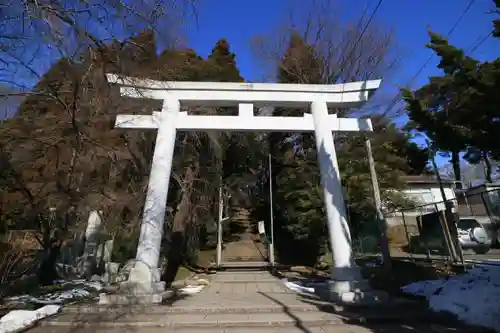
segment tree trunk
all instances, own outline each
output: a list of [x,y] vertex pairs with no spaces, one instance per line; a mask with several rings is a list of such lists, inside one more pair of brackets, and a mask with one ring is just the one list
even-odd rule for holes
[[451,161],[453,168],[455,179],[457,181],[461,181],[461,171],[460,162],[459,151],[452,151],[451,154]]
[[184,181],[184,185],[182,189],[182,196],[173,220],[171,242],[167,256],[167,264],[163,273],[162,280],[166,282],[166,286],[170,287],[175,278],[178,271],[183,262],[185,249],[185,239],[186,225],[189,221],[190,211],[192,209],[191,200],[191,196],[193,187],[193,183],[196,178],[196,169],[191,166],[186,168],[183,180]]
[[44,286],[54,284],[52,283],[60,277],[57,272],[56,263],[57,259],[60,255],[61,251],[62,241],[60,240],[53,240],[48,247],[44,250],[44,257],[38,271],[38,281],[40,285]]
[[492,178],[492,168],[491,163],[488,156],[487,152],[482,152],[482,156],[484,163],[485,178],[486,182],[491,183],[493,183]]

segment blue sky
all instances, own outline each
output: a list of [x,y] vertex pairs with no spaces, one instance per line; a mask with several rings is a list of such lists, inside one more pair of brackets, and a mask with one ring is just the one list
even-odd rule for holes
[[[272,31],[282,20],[287,11],[289,0],[254,0],[250,1],[208,0],[200,2],[197,18],[198,24],[188,24],[188,33],[189,45],[205,56],[209,54],[216,41],[221,38],[226,38],[237,56],[238,65],[244,77],[248,80],[259,80],[257,65],[251,52],[250,41],[252,36]],[[396,30],[399,45],[403,50],[404,58],[397,74],[390,81],[385,83],[387,89],[394,89],[397,84],[406,84],[418,71],[432,53],[423,46],[428,42],[427,27],[438,33],[446,34],[471,0],[440,0],[436,1],[426,0],[413,1],[405,0],[384,0],[375,17],[379,21],[386,26]],[[492,30],[492,16],[485,13],[492,8],[492,0],[477,0],[450,38],[452,44],[466,49]],[[374,10],[377,0],[337,0],[341,12],[346,21],[357,18],[367,4]],[[500,43],[490,38],[472,54],[478,59],[490,59],[499,55]],[[428,76],[438,73],[435,69],[438,59],[433,60],[415,82],[415,86],[424,84]]]
[[[212,0],[201,1],[197,17],[198,25],[188,23],[188,44],[204,56],[208,55],[216,41],[221,38],[226,38],[237,56],[237,62],[241,72],[247,80],[259,81],[261,73],[258,62],[254,58],[251,48],[250,41],[252,36],[272,31],[283,20],[289,6],[290,0],[257,0],[249,1]],[[383,83],[382,93],[386,93],[390,96],[396,95],[398,86],[406,86],[428,59],[432,52],[424,47],[428,40],[427,28],[445,36],[466,8],[471,0],[421,0],[417,1],[401,0],[384,0],[377,12],[375,18],[378,23],[396,31],[398,47],[402,49],[403,57],[396,72]],[[473,5],[449,38],[452,44],[467,50],[485,36],[492,30],[492,17],[486,13],[493,7],[493,0],[476,0]],[[372,11],[377,4],[378,0],[337,0],[340,13],[345,21],[356,19],[367,5]],[[490,37],[471,54],[475,58],[483,60],[492,59],[500,56],[500,42]],[[438,75],[439,71],[436,67],[439,58],[435,57],[414,81],[412,87],[415,88],[426,83],[429,76]],[[445,164],[447,159],[439,158],[439,164]],[[420,144],[424,140],[416,139]],[[405,122],[403,117],[400,121]]]
[[[237,56],[237,63],[243,76],[250,81],[261,81],[263,72],[251,49],[251,38],[256,35],[266,35],[275,30],[286,17],[292,3],[299,4],[310,3],[314,0],[200,0],[197,10],[197,21],[191,19],[186,23],[188,44],[203,56],[207,56],[218,39],[226,38]],[[375,16],[377,23],[395,31],[397,38],[397,45],[401,52],[402,59],[394,73],[389,77],[383,79],[383,85],[378,94],[391,98],[397,94],[398,87],[407,85],[433,52],[423,47],[428,41],[427,28],[445,36],[472,0],[383,0]],[[493,0],[476,0],[453,33],[449,38],[452,44],[468,50],[480,39],[484,38],[492,29],[492,16],[486,13],[493,7]],[[334,14],[346,22],[357,21],[362,11],[368,6],[368,14],[376,7],[378,0],[332,0],[336,7]],[[470,55],[481,60],[493,59],[500,56],[500,41],[490,37]],[[429,76],[440,74],[436,67],[438,59],[434,56],[428,65],[414,81],[412,87],[416,88],[426,83]],[[42,73],[49,68],[53,59],[47,56],[47,63],[38,64]],[[437,162],[441,165],[448,161],[440,157]],[[406,120],[402,117],[396,121],[403,124]],[[423,139],[415,139],[419,143],[423,143]]]

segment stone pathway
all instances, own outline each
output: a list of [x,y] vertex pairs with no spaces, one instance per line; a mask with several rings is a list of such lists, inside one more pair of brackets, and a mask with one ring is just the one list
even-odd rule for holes
[[[410,317],[398,320],[378,311],[378,315],[367,318],[361,314],[335,313],[332,307],[316,299],[304,299],[286,289],[281,281],[266,272],[218,272],[203,292],[177,300],[170,305],[141,308],[137,307],[101,308],[93,306],[67,307],[61,315],[41,322],[37,327],[31,329],[29,333],[98,332],[116,333],[135,332],[155,333],[164,332],[207,333],[221,332],[304,333],[334,332],[339,333],[362,333],[369,332],[390,333],[449,332],[456,331],[458,327],[451,327],[430,324],[428,318],[418,317],[418,312],[414,308]],[[483,330],[477,330],[461,327],[459,332],[487,332]]]

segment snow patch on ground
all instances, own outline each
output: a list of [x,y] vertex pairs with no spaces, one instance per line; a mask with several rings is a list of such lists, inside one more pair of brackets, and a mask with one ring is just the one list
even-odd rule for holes
[[465,261],[468,263],[469,263],[481,265],[485,265],[500,266],[500,259],[490,259],[480,260],[474,259],[470,259]]
[[93,291],[100,291],[104,286],[98,282],[89,282],[85,280],[74,280],[70,281],[56,281],[53,286],[59,290],[37,296],[28,295],[28,294],[4,298],[5,303],[19,307],[25,307],[29,305],[46,305],[36,310],[15,310],[11,311],[0,319],[0,333],[16,332],[33,324],[37,321],[48,316],[55,314],[59,311],[62,305],[78,299],[87,298],[91,296]]
[[205,286],[206,285],[200,285],[192,286],[194,285],[189,285],[179,289],[178,292],[179,294],[188,295],[195,294],[201,292]]
[[0,333],[9,333],[18,331],[24,328],[28,327],[33,324],[37,321],[51,315],[58,313],[61,307],[60,305],[47,305],[43,307],[33,311],[27,310],[15,310],[10,312],[6,315],[0,318]]
[[482,326],[494,329],[500,332],[500,267],[495,266],[473,268],[465,274],[452,277],[446,279],[425,281],[418,282],[402,287],[402,291],[411,294],[426,297],[429,302],[430,307],[435,311],[444,311],[453,313],[460,319],[469,324]]
[[285,287],[295,292],[305,294],[315,294],[316,290],[316,288],[324,287],[326,282],[322,281],[290,281],[286,279],[283,279]]
[[63,304],[75,299],[85,298],[90,296],[92,291],[100,291],[104,286],[98,282],[88,282],[84,280],[75,280],[71,281],[58,281],[54,284],[55,286],[69,289],[55,291],[39,296],[32,296],[27,294],[5,298],[6,303],[24,304],[28,303],[33,304]]

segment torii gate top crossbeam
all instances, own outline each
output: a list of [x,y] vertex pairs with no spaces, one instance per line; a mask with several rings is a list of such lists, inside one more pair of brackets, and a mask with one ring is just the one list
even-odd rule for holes
[[116,83],[121,85],[121,95],[130,97],[139,98],[165,99],[172,97],[180,101],[182,106],[228,107],[236,106],[240,103],[252,103],[257,107],[267,106],[282,107],[301,107],[308,106],[314,101],[320,100],[326,102],[328,107],[351,108],[359,107],[368,100],[370,96],[381,84],[381,80],[373,80],[330,85],[255,83],[198,82],[160,81],[139,79],[130,77],[124,77],[113,74],[107,74],[107,78],[110,83]]

